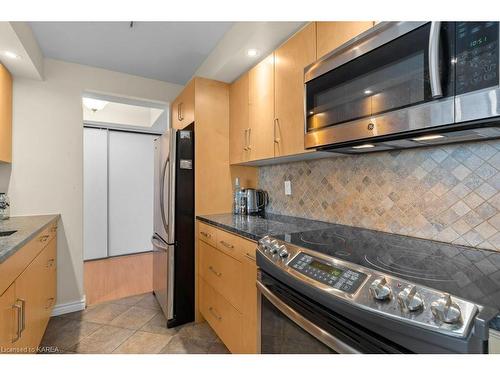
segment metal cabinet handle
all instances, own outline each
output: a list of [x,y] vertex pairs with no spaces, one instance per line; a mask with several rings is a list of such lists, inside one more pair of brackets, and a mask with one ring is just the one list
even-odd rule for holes
[[26,314],[25,310],[26,306],[26,302],[24,299],[18,298],[17,301],[21,302],[21,307],[20,305],[21,311],[21,326],[19,332],[20,336],[26,327]]
[[42,242],[46,242],[49,237],[49,235],[44,235],[40,237],[39,236],[39,241]]
[[200,231],[200,234],[207,238],[211,238],[212,237],[211,234],[210,234],[206,232]]
[[274,142],[275,144],[279,144],[280,143],[280,139],[277,135],[277,126],[279,129],[279,120],[280,119],[276,118],[274,120]]
[[439,74],[439,60],[440,38],[441,22],[431,22],[429,37],[428,57],[429,69],[429,75],[431,91],[432,98],[437,98],[442,96],[441,78]]
[[15,337],[12,339],[12,343],[14,343],[18,341],[20,339],[22,330],[22,316],[21,318],[22,312],[22,306],[21,306],[16,303],[11,307],[16,310],[17,314],[17,326],[16,337]]
[[235,246],[225,241],[221,240],[220,243],[221,244],[226,247],[231,249],[235,248],[233,247]]
[[218,320],[221,321],[222,319],[222,317],[216,313],[215,309],[213,307],[209,307],[209,310],[212,315]]
[[250,146],[251,142],[251,128],[249,128],[247,129],[248,139],[246,149],[247,151],[248,149],[248,151],[252,149],[251,144]]
[[218,272],[211,266],[208,267],[210,271],[216,275],[217,277],[221,277],[222,275],[222,273]]
[[251,254],[247,252],[246,254],[245,252],[245,257],[246,257],[251,260],[254,261],[256,261],[256,258],[251,255]]
[[178,108],[178,115],[179,121],[182,121],[184,118],[182,110],[183,106],[183,102],[179,103]]
[[284,302],[263,284],[259,281],[257,281],[257,288],[261,295],[264,297],[286,316],[304,330],[321,342],[335,351],[341,354],[357,354],[361,353],[357,349],[352,347],[310,321],[296,311]]

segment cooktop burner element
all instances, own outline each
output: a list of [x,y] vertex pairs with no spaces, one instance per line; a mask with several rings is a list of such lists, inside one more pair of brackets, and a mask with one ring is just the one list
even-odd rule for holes
[[445,282],[454,282],[453,276],[464,270],[471,272],[475,271],[469,268],[468,264],[457,259],[445,257],[441,255],[417,253],[397,248],[397,252],[391,251],[384,254],[365,254],[364,259],[367,264],[378,270],[406,278],[417,279],[422,281]]

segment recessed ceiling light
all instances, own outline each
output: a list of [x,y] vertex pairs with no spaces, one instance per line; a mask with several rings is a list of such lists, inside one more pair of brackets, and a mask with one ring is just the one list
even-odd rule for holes
[[313,111],[309,111],[309,114],[312,115],[315,113]]
[[368,89],[366,89],[365,91],[364,89],[364,94],[368,95],[373,93],[373,91]]
[[258,50],[254,48],[251,48],[247,50],[247,56],[252,57],[258,56],[259,52]]
[[425,141],[438,139],[443,138],[445,137],[442,135],[437,134],[435,135],[428,135],[415,138],[411,139],[413,140],[416,141]]
[[21,57],[17,54],[11,51],[6,51],[5,50],[4,55],[7,57],[11,59],[17,59]]
[[359,149],[372,148],[376,146],[372,144],[362,144],[364,145],[354,146],[351,148],[355,149]]
[[109,103],[107,101],[91,98],[84,97],[82,100],[84,106],[90,110],[94,112],[101,110]]

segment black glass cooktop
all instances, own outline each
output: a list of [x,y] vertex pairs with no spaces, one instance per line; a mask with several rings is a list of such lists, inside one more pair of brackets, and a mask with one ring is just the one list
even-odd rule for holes
[[432,241],[339,225],[333,225],[326,229],[317,230],[286,234],[275,237],[298,246],[311,249],[322,253],[414,282],[447,292],[482,305],[494,307],[500,309],[500,253],[492,251],[482,250]]

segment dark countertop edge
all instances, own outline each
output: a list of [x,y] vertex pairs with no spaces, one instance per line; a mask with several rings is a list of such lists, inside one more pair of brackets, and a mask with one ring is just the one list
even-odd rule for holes
[[196,216],[196,219],[200,221],[211,225],[243,237],[249,240],[253,241],[258,242],[261,237],[250,233],[239,230],[229,225],[223,224],[203,216]]
[[34,238],[38,234],[45,229],[51,224],[55,221],[59,220],[61,216],[60,214],[48,214],[44,215],[28,215],[12,216],[12,218],[16,218],[20,217],[22,218],[37,217],[41,217],[45,216],[48,217],[52,216],[52,218],[47,221],[47,223],[41,226],[37,229],[33,231],[27,236],[22,240],[17,243],[5,254],[0,256],[0,264],[4,263],[7,260]]

